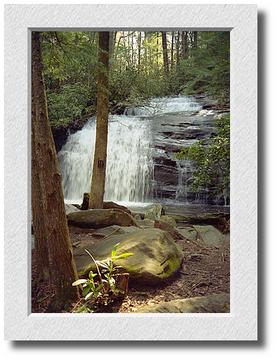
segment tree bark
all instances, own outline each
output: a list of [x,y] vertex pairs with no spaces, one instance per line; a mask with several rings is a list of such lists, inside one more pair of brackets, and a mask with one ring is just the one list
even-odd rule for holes
[[171,36],[171,70],[173,70],[174,66],[174,41],[175,33],[176,32],[172,31]]
[[97,83],[97,109],[96,132],[96,138],[94,156],[92,179],[89,206],[91,208],[103,208],[103,202],[105,186],[106,163],[107,153],[108,127],[108,94],[109,60],[109,32],[99,32],[99,67]]
[[196,31],[194,32],[193,33],[193,48],[197,48],[198,36],[198,32]]
[[[49,122],[42,70],[42,64],[40,42],[40,34],[37,32],[32,32],[32,90],[33,104],[36,116],[32,115],[33,143],[34,171],[33,176],[39,175],[39,183],[34,182],[33,195],[33,209],[37,212],[40,206],[42,219],[40,232],[44,232],[47,239],[50,276],[51,283],[55,285],[55,296],[52,304],[54,311],[58,311],[65,307],[67,303],[77,300],[79,295],[77,288],[71,285],[77,278],[76,266],[73,259],[71,242],[70,242],[61,183],[61,176],[52,134]],[[41,191],[41,199],[37,199],[37,191]],[[35,225],[35,237],[40,236]]]
[[177,34],[176,45],[176,64],[179,65],[180,61],[180,33],[178,30]]
[[140,69],[141,61],[141,32],[139,32],[138,35],[138,69]]
[[32,195],[31,199],[32,205],[32,222],[34,234],[35,246],[35,252],[36,262],[38,274],[38,281],[49,280],[49,262],[48,245],[45,226],[44,223],[44,214],[42,210],[41,203],[41,188],[38,169],[38,165],[37,160],[35,154],[35,148],[36,140],[35,142],[34,120],[36,116],[36,110],[32,94],[32,137],[31,135],[32,141]]
[[163,54],[164,70],[167,75],[169,71],[168,51],[167,50],[167,41],[166,32],[162,32],[162,40]]
[[183,31],[182,32],[182,36],[181,40],[182,46],[181,55],[182,59],[183,59],[187,58],[188,46],[187,36],[187,32]]

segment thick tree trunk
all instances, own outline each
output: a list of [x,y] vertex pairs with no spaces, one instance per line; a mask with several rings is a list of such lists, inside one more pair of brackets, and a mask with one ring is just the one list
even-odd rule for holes
[[97,83],[97,109],[96,132],[96,138],[94,156],[92,179],[89,206],[91,208],[103,208],[103,202],[105,186],[106,163],[107,153],[108,125],[108,93],[109,59],[109,32],[99,32],[99,67]]
[[35,240],[35,253],[38,276],[38,281],[45,280],[49,280],[49,263],[48,244],[44,222],[45,215],[43,212],[41,205],[41,188],[38,169],[38,165],[36,157],[35,148],[36,140],[35,142],[34,120],[36,116],[36,110],[33,99],[33,94],[32,97],[32,159],[32,221]]
[[162,42],[163,54],[164,70],[167,75],[169,71],[168,51],[167,50],[167,41],[166,32],[162,32]]
[[[73,259],[71,242],[70,242],[61,183],[61,176],[56,152],[49,122],[47,108],[42,71],[42,66],[40,42],[40,34],[37,32],[32,32],[32,81],[33,87],[32,91],[34,107],[36,115],[32,119],[33,136],[34,146],[33,151],[35,171],[34,176],[39,173],[39,182],[41,194],[41,199],[39,203],[36,194],[38,187],[34,187],[33,200],[33,209],[36,210],[40,205],[41,209],[42,223],[44,223],[44,228],[40,230],[45,232],[47,238],[50,278],[51,283],[55,285],[56,291],[52,306],[55,311],[61,310],[68,303],[78,299],[78,289],[71,284],[77,279],[76,267]],[[35,237],[40,235],[35,233]]]

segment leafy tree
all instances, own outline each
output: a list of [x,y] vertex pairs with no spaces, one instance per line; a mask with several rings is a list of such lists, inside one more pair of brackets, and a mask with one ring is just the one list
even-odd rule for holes
[[[110,110],[117,109],[123,109],[127,106],[141,105],[144,101],[152,97],[179,94],[207,93],[221,105],[229,107],[229,32],[199,32],[185,31],[161,32],[117,31],[110,33],[109,49],[110,47],[109,101]],[[52,126],[69,123],[72,119],[95,111],[95,102],[97,91],[96,80],[97,76],[98,50],[98,32],[43,32],[42,37],[42,47],[46,92],[49,106],[49,116]]]

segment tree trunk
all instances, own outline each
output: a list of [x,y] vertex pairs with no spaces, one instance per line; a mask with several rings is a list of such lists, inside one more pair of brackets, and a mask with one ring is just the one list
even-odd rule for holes
[[176,45],[176,64],[179,65],[180,61],[180,33],[178,30],[177,34]]
[[176,32],[172,31],[171,38],[171,70],[173,70],[174,66],[174,39],[175,33]]
[[193,31],[193,48],[197,48],[198,33],[196,30],[194,33]]
[[[33,208],[36,212],[40,206],[43,226],[40,230],[45,232],[47,238],[50,278],[51,283],[55,285],[55,294],[52,305],[54,310],[58,311],[65,307],[67,303],[77,300],[79,296],[78,289],[71,284],[77,279],[76,267],[73,259],[71,242],[70,242],[61,183],[61,176],[56,152],[49,122],[47,108],[42,71],[42,66],[40,42],[40,34],[37,32],[32,32],[32,90],[33,102],[36,115],[32,117],[33,139],[33,151],[35,171],[33,175],[39,174],[39,183],[40,189],[34,183],[33,196]],[[37,196],[38,188],[41,193],[41,198],[39,204]],[[35,237],[40,235],[35,232]]]
[[49,280],[49,262],[48,245],[45,226],[44,221],[45,214],[43,212],[41,205],[41,188],[38,169],[38,165],[35,152],[35,148],[36,140],[35,142],[34,120],[36,116],[36,110],[33,99],[34,97],[32,93],[32,137],[32,187],[32,221],[33,229],[35,240],[35,254],[38,276],[38,281]]
[[183,31],[182,32],[182,39],[181,37],[182,46],[181,55],[182,59],[185,59],[187,56],[188,47],[187,36],[187,32]]
[[162,41],[163,53],[164,69],[165,73],[168,74],[169,70],[168,54],[167,49],[167,41],[166,32],[162,32]]
[[141,32],[139,32],[138,35],[138,69],[140,69],[141,61]]
[[89,207],[92,208],[103,208],[103,202],[105,186],[106,163],[107,151],[108,125],[108,94],[109,50],[109,32],[99,32],[99,66],[97,82],[97,109],[96,132],[96,138],[94,156],[93,169]]

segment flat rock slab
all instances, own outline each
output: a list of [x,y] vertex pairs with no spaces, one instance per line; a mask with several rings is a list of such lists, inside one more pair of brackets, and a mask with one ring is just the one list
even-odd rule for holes
[[136,279],[136,281],[148,284],[152,284],[162,282],[170,277],[177,272],[181,265],[183,258],[183,254],[180,248],[174,241],[170,234],[159,229],[151,228],[139,229],[130,233],[120,234],[111,234],[108,238],[100,240],[97,243],[91,244],[86,243],[83,248],[81,243],[74,251],[74,256],[77,268],[80,275],[86,274],[90,270],[95,269],[95,266],[91,259],[85,251],[86,248],[97,260],[102,260],[110,257],[113,248],[117,243],[121,243],[118,247],[117,254],[128,253],[132,253],[135,255],[120,260],[116,260],[115,265],[121,266],[124,270],[130,274],[130,279]]
[[95,229],[102,228],[113,225],[126,226],[132,226],[137,224],[133,217],[129,214],[121,210],[117,209],[91,209],[89,210],[85,210],[74,212],[68,214],[68,221],[69,225],[72,225],[83,228],[91,228]]
[[156,305],[148,305],[141,308],[136,312],[145,313],[226,313],[230,312],[230,295],[227,293],[220,293],[207,296],[190,298],[184,299],[179,299],[161,303]]

